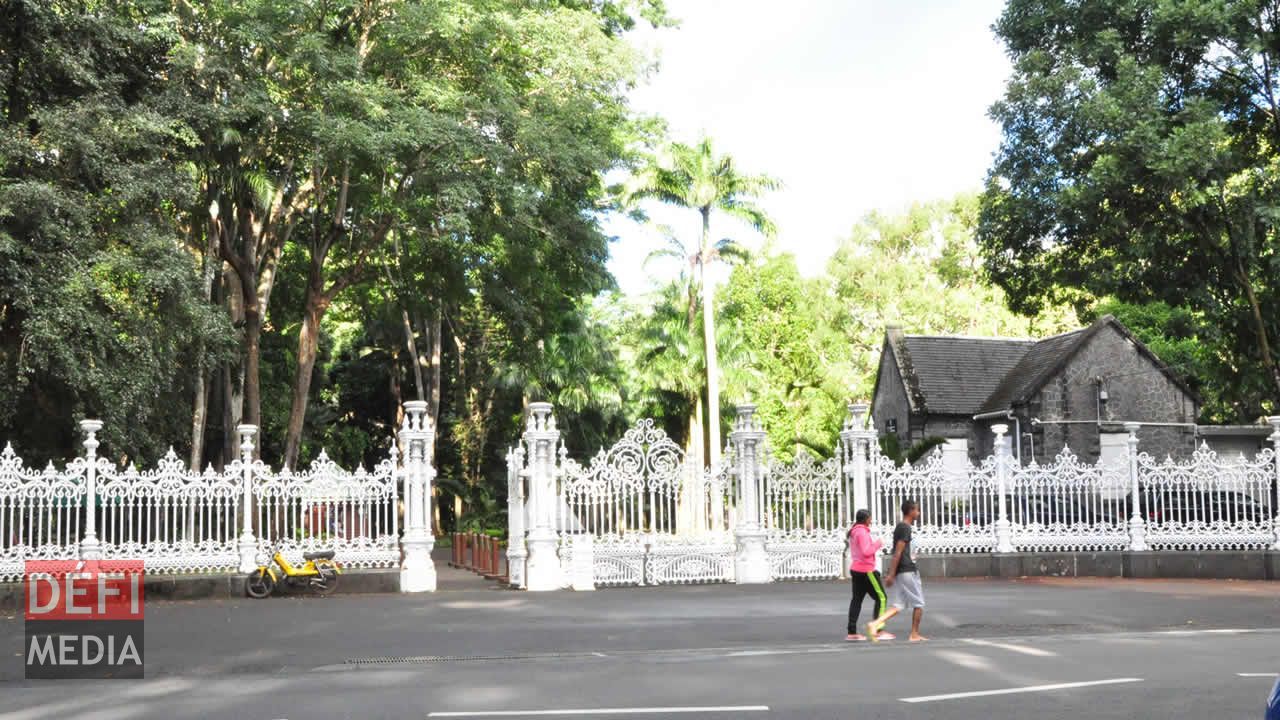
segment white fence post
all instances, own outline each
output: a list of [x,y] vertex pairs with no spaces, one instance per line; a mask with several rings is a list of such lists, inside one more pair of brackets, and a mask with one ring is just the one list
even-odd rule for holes
[[1127,422],[1123,426],[1128,435],[1126,440],[1129,482],[1131,497],[1132,513],[1129,521],[1130,551],[1135,552],[1147,551],[1149,547],[1145,539],[1145,521],[1142,515],[1138,462],[1138,442],[1137,434],[1140,424],[1135,422]]
[[556,425],[551,403],[537,402],[529,404],[529,414],[524,438],[530,462],[529,493],[532,526],[526,540],[528,555],[525,580],[526,588],[531,591],[560,590],[564,585],[558,550],[558,533],[553,524],[558,505],[555,474],[556,448],[560,435]]
[[1275,468],[1273,495],[1271,499],[1273,504],[1272,508],[1274,515],[1272,521],[1275,541],[1272,547],[1273,551],[1280,552],[1280,415],[1276,416],[1269,416],[1267,420],[1273,431],[1270,437],[1274,450],[1273,461]]
[[998,515],[995,525],[996,535],[996,553],[1014,553],[1014,546],[1012,536],[1012,524],[1009,519],[1008,508],[1009,463],[1011,459],[1009,440],[1006,435],[1008,430],[1008,424],[994,424],[992,429],[996,436],[995,442]]
[[239,571],[246,574],[257,569],[257,544],[253,530],[254,505],[253,500],[254,443],[253,439],[258,430],[257,426],[249,424],[237,425],[237,432],[240,436],[241,463],[242,525],[242,532],[238,542],[239,558]]
[[405,473],[406,519],[403,540],[403,563],[401,569],[400,582],[401,592],[430,592],[436,590],[437,578],[431,554],[435,541],[429,530],[429,490],[434,470],[424,453],[435,431],[426,416],[427,403],[423,401],[404,402],[405,416],[401,439],[408,442],[408,460]]
[[852,485],[853,490],[849,500],[850,504],[846,509],[846,517],[842,519],[845,524],[850,524],[857,509],[870,509],[870,489],[868,483],[868,471],[867,460],[871,441],[875,435],[874,431],[865,429],[866,413],[869,405],[862,403],[854,403],[847,406],[848,415],[840,435],[845,451],[845,456],[848,475],[847,482]]
[[762,476],[760,460],[766,435],[755,417],[756,406],[752,404],[739,404],[737,408],[737,417],[730,437],[735,447],[735,455],[738,467],[738,500],[739,522],[735,530],[736,544],[735,578],[738,584],[754,584],[770,582],[771,576],[765,544],[767,531],[762,527],[761,502],[761,490]]
[[80,560],[98,560],[102,557],[100,540],[97,535],[96,526],[97,500],[96,450],[100,446],[95,434],[102,429],[103,423],[99,420],[82,420],[80,426],[85,435],[83,445],[86,451],[86,473],[85,496],[86,516],[84,537],[80,544]]
[[526,546],[525,499],[524,479],[525,475],[524,462],[525,453],[522,445],[518,444],[514,448],[510,448],[507,455],[508,479],[508,537],[507,560],[509,582],[512,587],[521,588],[525,587],[525,562],[528,555]]

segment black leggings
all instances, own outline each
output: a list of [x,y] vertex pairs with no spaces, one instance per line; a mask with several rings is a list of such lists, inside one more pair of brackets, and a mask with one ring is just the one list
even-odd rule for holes
[[874,599],[875,607],[873,619],[880,617],[885,612],[886,602],[884,588],[879,571],[864,573],[851,571],[852,593],[848,616],[848,634],[858,634],[858,622],[861,606],[865,597],[869,595]]

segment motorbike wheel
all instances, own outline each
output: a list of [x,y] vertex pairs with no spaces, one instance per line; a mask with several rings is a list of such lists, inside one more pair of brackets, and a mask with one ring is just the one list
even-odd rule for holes
[[313,582],[312,587],[317,594],[324,596],[332,594],[337,588],[339,577],[336,571],[329,567],[321,567],[319,577]]
[[246,581],[246,593],[250,598],[260,599],[268,597],[274,590],[276,582],[272,576],[264,568],[260,568],[250,573]]

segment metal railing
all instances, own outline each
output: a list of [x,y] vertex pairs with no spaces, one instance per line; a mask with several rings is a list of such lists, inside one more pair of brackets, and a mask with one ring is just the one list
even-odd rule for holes
[[304,551],[333,549],[342,564],[357,567],[393,567],[400,563],[398,486],[403,472],[396,449],[372,471],[340,469],[322,452],[306,472],[274,471],[253,458],[255,426],[239,426],[241,456],[221,470],[189,470],[172,450],[151,469],[121,468],[97,454],[100,421],[83,421],[85,454],[59,470],[50,464],[42,472],[27,467],[9,444],[0,453],[0,582],[20,580],[28,560],[79,559],[140,559],[149,573],[250,571],[262,553],[279,548],[292,560],[299,562]]

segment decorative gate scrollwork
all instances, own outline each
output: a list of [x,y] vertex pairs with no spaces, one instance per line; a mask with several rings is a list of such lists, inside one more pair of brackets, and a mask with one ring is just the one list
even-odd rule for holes
[[[731,530],[732,517],[727,474],[722,468],[702,471],[688,461],[683,451],[650,419],[644,419],[628,430],[617,444],[596,454],[586,467],[567,457],[567,450],[561,444],[556,528],[562,538],[582,532],[593,536],[594,576],[598,585],[631,585],[732,581],[734,546]],[[562,563],[568,568],[568,547],[562,542]]]
[[844,534],[848,531],[849,499],[839,458],[831,458],[821,462],[804,449],[798,451],[793,462],[785,463],[768,458],[764,485],[763,516],[767,537],[766,545],[772,579],[827,579],[841,576],[845,549]]

